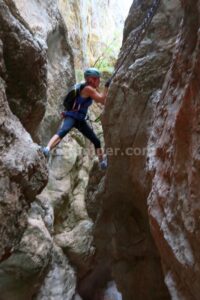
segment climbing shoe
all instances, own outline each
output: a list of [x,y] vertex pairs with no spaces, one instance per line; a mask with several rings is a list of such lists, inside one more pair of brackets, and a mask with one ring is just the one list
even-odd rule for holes
[[41,147],[41,150],[46,158],[49,159],[50,153],[50,151],[48,147]]
[[108,165],[107,160],[107,158],[105,158],[99,162],[99,168],[102,170],[106,170]]

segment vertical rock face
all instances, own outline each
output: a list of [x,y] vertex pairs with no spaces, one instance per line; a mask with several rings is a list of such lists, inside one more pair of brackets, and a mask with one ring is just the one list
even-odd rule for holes
[[29,27],[19,14],[14,2],[12,0],[8,1],[1,1],[0,6],[0,35],[3,45],[3,56],[6,70],[4,74],[2,74],[6,84],[6,92],[8,101],[12,111],[19,117],[24,127],[34,136],[45,112],[46,94],[46,52],[37,39],[34,38]]
[[[0,163],[1,167],[0,174],[0,231],[1,235],[0,252],[0,260],[3,261],[9,257],[18,244],[27,225],[27,212],[31,202],[34,200],[36,195],[41,192],[47,181],[47,171],[45,161],[42,154],[38,150],[38,146],[34,144],[30,136],[24,128],[17,117],[10,110],[7,99],[9,99],[10,95],[16,93],[17,87],[12,80],[17,73],[17,69],[19,65],[19,85],[22,76],[26,74],[27,70],[32,71],[28,61],[23,74],[20,64],[22,57],[18,56],[19,52],[23,55],[30,55],[31,59],[39,57],[41,58],[40,62],[45,61],[45,59],[40,52],[38,44],[33,39],[30,32],[23,25],[15,14],[14,7],[7,4],[7,2],[0,2],[1,24],[0,39],[0,77],[0,107],[0,129],[1,133],[0,138]],[[31,110],[33,103],[27,108],[23,98],[18,94],[19,105],[24,112],[22,116],[22,121],[24,121],[23,116],[27,114],[27,109]],[[4,285],[2,280],[3,268],[0,268],[1,284],[0,283],[1,299],[8,299],[4,294]],[[39,100],[43,91],[42,80],[41,87],[35,96],[35,100]],[[36,65],[36,71],[39,77],[43,71],[43,66],[39,71]],[[30,131],[34,132],[38,125],[33,123]],[[10,79],[10,72],[12,66],[14,76]],[[31,89],[31,78],[26,90]],[[21,50],[17,49],[20,44]],[[37,107],[38,102],[34,103]],[[18,114],[18,109],[15,113]],[[10,106],[14,109],[10,103]]]
[[68,43],[67,33],[65,25],[59,11],[57,2],[52,0],[44,1],[39,1],[31,0],[27,1],[23,0],[15,0],[16,8],[21,17],[29,27],[34,36],[34,38],[41,46],[45,50],[46,56],[46,66],[47,70],[46,75],[46,85],[45,90],[47,103],[45,116],[39,129],[39,136],[45,144],[57,128],[60,120],[60,113],[62,105],[62,97],[66,92],[67,88],[73,84],[75,80],[73,58],[71,47]]
[[199,49],[200,42],[199,35],[200,13],[200,1],[182,1],[184,12],[184,17],[179,35],[178,35],[176,47],[171,67],[166,78],[160,99],[156,107],[155,118],[153,129],[149,145],[149,166],[153,180],[151,192],[148,198],[148,206],[150,217],[152,231],[161,255],[165,273],[165,279],[171,294],[171,299],[185,299],[190,300],[199,299],[200,293],[199,283],[200,279],[199,244],[199,213],[200,209],[199,198],[199,163],[200,159],[199,144],[199,61],[200,54]]
[[[1,167],[0,176],[0,184],[1,188],[0,199],[0,230],[1,234],[0,253],[0,259],[2,260],[10,255],[12,249],[19,241],[26,226],[27,212],[29,204],[33,201],[35,196],[39,193],[44,186],[47,180],[47,171],[45,166],[45,162],[42,156],[38,151],[38,147],[33,143],[30,136],[24,129],[19,121],[11,112],[8,105],[5,92],[5,86],[3,80],[0,78],[0,122],[1,126],[0,153],[1,151],[0,162]],[[26,148],[28,143],[30,147]]]
[[[136,59],[132,52],[128,53],[133,41],[133,36],[150,5],[148,1],[134,1],[126,23],[124,41],[120,56],[128,55],[115,78],[110,90],[103,121],[107,151],[109,158],[109,167],[105,179],[103,191],[96,196],[96,204],[102,203],[95,226],[95,239],[98,250],[97,260],[98,270],[94,276],[106,275],[110,280],[114,277],[124,299],[129,300],[135,299],[140,300],[158,300],[170,298],[163,278],[159,255],[150,232],[146,200],[150,190],[151,182],[147,176],[145,165],[146,161],[147,144],[150,134],[153,118],[153,112],[159,97],[161,88],[172,57],[172,51],[181,15],[180,5],[178,1],[163,1],[149,29],[147,36],[140,46]],[[89,209],[94,199],[88,198],[87,202]],[[81,288],[87,291],[87,282],[83,282]],[[93,297],[86,293],[88,299]],[[96,215],[93,210],[92,215]]]
[[69,32],[69,38],[72,45],[75,56],[75,64],[77,68],[87,67],[95,62],[98,57],[102,55],[103,50],[108,46],[108,48],[104,54],[104,56],[108,58],[110,49],[117,49],[112,53],[113,58],[116,58],[121,44],[121,32],[123,29],[125,19],[128,13],[128,10],[133,0],[126,0],[126,2],[118,0],[113,0],[109,1],[105,0],[87,0],[83,1],[77,0],[59,0],[59,6],[68,28]]
[[[46,116],[40,132],[40,136],[44,142],[50,137],[58,123],[58,101],[61,101],[61,96],[63,92],[74,79],[73,55],[67,41],[66,29],[55,1],[40,1],[6,0],[0,2],[0,121],[1,125],[0,148],[1,181],[0,217],[0,230],[1,234],[0,253],[1,262],[0,267],[0,295],[1,300],[7,299],[12,300],[25,300],[32,299],[35,293],[36,295],[49,266],[52,276],[43,283],[48,287],[52,279],[57,280],[60,274],[66,279],[68,271],[71,275],[63,285],[62,294],[64,299],[69,295],[73,296],[76,283],[74,273],[61,249],[57,249],[53,242],[52,235],[52,228],[53,214],[50,207],[38,200],[31,203],[42,190],[47,182],[47,171],[45,159],[27,132],[28,131],[35,140],[38,136],[38,128],[46,110]],[[40,292],[41,299],[47,299],[51,296],[60,295],[55,289],[46,294],[44,290]],[[49,124],[52,113],[54,117],[54,126]],[[57,110],[57,118],[54,111]]]
[[30,134],[35,138],[41,121],[44,116],[46,105],[46,116],[40,129],[41,135],[46,137],[46,141],[58,125],[59,111],[55,111],[62,105],[61,100],[61,95],[65,93],[68,86],[74,82],[74,72],[72,50],[68,43],[66,29],[58,9],[57,4],[53,1],[31,1],[18,0],[14,1],[10,0],[1,2],[1,27],[0,36],[4,44],[4,59],[6,67],[5,79],[7,86],[7,96],[11,109],[20,119],[23,125]]
[[[49,163],[49,185],[30,207],[27,224],[24,224],[25,231],[23,237],[19,236],[18,246],[9,258],[0,265],[0,284],[1,300],[7,299],[12,300],[27,300],[33,298],[39,300],[55,299],[62,300],[71,299],[75,293],[77,277],[82,277],[90,270],[95,249],[92,243],[92,230],[93,224],[86,211],[84,195],[91,163],[87,152],[83,148],[89,148],[83,137],[79,134],[73,133],[67,137],[53,154],[53,159]],[[75,80],[72,51],[68,43],[66,29],[55,1],[31,1],[16,0],[15,3],[6,1],[6,6],[8,10],[12,8],[19,19],[29,31],[31,42],[35,42],[41,49],[41,56],[44,60],[44,69],[45,81],[44,90],[46,98],[42,98],[44,109],[47,99],[46,112],[39,130],[38,127],[40,119],[36,120],[34,131],[30,131],[33,136],[42,140],[42,144],[46,143],[55,132],[61,120],[59,115],[62,104],[62,95]],[[19,112],[12,106],[13,112],[23,121],[20,108],[18,106]],[[2,74],[6,73],[5,66],[2,62]],[[40,89],[33,92],[36,100]],[[74,271],[73,263],[77,269],[78,275]],[[10,25],[10,21],[5,17],[5,21]],[[20,96],[20,100],[24,105],[24,100]],[[29,88],[30,79],[27,83],[27,88]],[[10,38],[4,42],[6,46]],[[51,283],[56,281],[56,287]],[[31,120],[31,126],[35,123]],[[37,195],[32,193],[33,198]],[[42,78],[37,77],[38,81]]]
[[[179,1],[164,0],[161,5],[136,56],[129,50],[133,42],[133,38],[150,6],[150,1],[134,1],[125,25],[123,42],[120,57],[127,56],[117,74],[111,87],[103,119],[109,166],[105,178],[94,166],[87,194],[87,211],[84,195],[91,166],[90,155],[82,150],[89,147],[80,134],[71,133],[53,155],[53,159],[49,164],[50,168],[49,185],[40,196],[36,197],[47,181],[47,172],[43,157],[28,133],[35,139],[39,136],[44,144],[55,131],[60,120],[61,95],[75,80],[72,51],[68,43],[66,29],[57,6],[57,1],[49,0],[5,0],[0,2],[0,212],[0,231],[1,235],[0,252],[0,300],[7,300],[63,300],[80,299],[95,300],[99,299],[152,300],[195,300],[199,299],[199,222],[198,185],[199,151],[198,140],[199,128],[199,90],[198,86],[199,56],[199,1],[182,1],[185,14],[178,40],[176,36],[182,13]],[[112,24],[110,12],[102,17],[107,3],[118,22],[122,14],[116,6],[116,1],[100,1],[96,8],[93,1],[60,1],[60,7],[69,7],[72,13],[66,17],[72,20],[76,14],[78,30],[74,33],[77,53],[77,64],[81,64],[80,54],[89,51],[94,58],[99,52],[94,46],[88,50],[87,37],[91,43],[98,40],[97,36]],[[74,26],[69,22],[70,36],[73,41]],[[77,33],[83,30],[83,39],[77,40]],[[176,46],[171,67],[166,78],[171,61],[175,42]],[[40,128],[40,123],[46,108],[46,114]],[[86,24],[92,27],[85,33]],[[97,46],[105,44],[103,38],[102,43],[96,42]],[[102,18],[110,20],[100,24]],[[91,11],[96,12],[90,21]],[[160,256],[165,276],[161,267]]]
[[[43,207],[45,203],[46,216],[43,219],[46,225],[54,237],[53,241],[52,260],[48,273],[36,299],[39,300],[56,299],[60,300],[71,299],[75,292],[78,279],[85,276],[92,266],[92,260],[95,250],[93,244],[93,239],[92,235],[93,223],[88,216],[85,204],[85,199],[84,195],[88,180],[89,172],[91,163],[87,155],[84,151],[86,147],[84,139],[74,132],[71,136],[62,141],[62,145],[57,149],[53,156],[52,162],[50,162],[50,169],[49,182],[46,188],[38,198]],[[51,283],[57,281],[57,288]],[[61,254],[58,256],[57,252]]]
[[[2,285],[0,289],[10,291],[3,295],[12,300],[16,295],[21,300],[34,298],[38,300],[55,299],[64,300],[72,298],[75,292],[77,277],[82,277],[90,270],[94,253],[94,247],[92,243],[92,222],[89,218],[86,209],[84,196],[91,164],[88,154],[88,144],[82,136],[73,132],[65,138],[53,154],[53,158],[49,163],[49,183],[47,187],[33,204],[29,212],[28,226],[20,243],[18,249],[22,255],[18,255],[17,251],[2,265]],[[39,137],[45,145],[61,122],[60,114],[62,103],[61,96],[75,80],[72,52],[67,39],[66,30],[55,1],[29,1],[15,0],[16,5],[21,17],[30,29],[35,38],[46,51],[47,87],[47,104],[46,113],[39,130]],[[28,263],[20,269],[19,262],[19,257]],[[31,283],[31,289],[26,283],[26,274]],[[15,271],[19,274],[20,279],[16,280]],[[76,275],[74,269],[71,265],[75,265],[78,275]],[[15,281],[19,287],[11,287]],[[56,287],[51,283],[56,281]],[[55,240],[51,237],[55,235]],[[30,240],[29,246],[26,244]],[[10,268],[10,274],[7,273]]]

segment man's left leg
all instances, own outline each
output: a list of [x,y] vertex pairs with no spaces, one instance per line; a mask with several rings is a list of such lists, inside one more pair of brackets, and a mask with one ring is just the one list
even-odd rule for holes
[[107,160],[106,162],[103,158],[103,151],[101,147],[101,143],[99,139],[96,135],[93,130],[88,124],[85,120],[84,120],[76,123],[75,127],[87,138],[92,142],[95,148],[95,151],[98,157],[100,164],[101,168],[104,169],[107,167]]

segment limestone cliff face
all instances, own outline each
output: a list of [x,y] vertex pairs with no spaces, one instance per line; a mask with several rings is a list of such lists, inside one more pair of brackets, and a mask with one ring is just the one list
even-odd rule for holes
[[171,294],[171,299],[190,300],[199,299],[200,295],[200,290],[199,283],[200,279],[199,244],[199,211],[200,207],[199,198],[199,162],[200,158],[199,149],[199,49],[200,4],[199,1],[182,1],[184,12],[184,17],[178,37],[171,67],[167,75],[159,101],[156,106],[155,119],[151,136],[149,143],[149,167],[153,181],[152,187],[148,200],[148,207],[153,235],[160,252],[165,272],[165,279]]
[[[34,38],[30,29],[25,22],[21,19],[13,2],[11,1],[1,1],[0,6],[0,21],[1,25],[0,34],[0,129],[1,133],[0,138],[0,163],[1,167],[0,174],[0,232],[1,236],[0,251],[0,289],[1,299],[13,299],[9,294],[14,279],[18,276],[13,260],[9,267],[9,261],[11,262],[13,255],[21,240],[24,232],[27,227],[27,216],[31,203],[44,187],[47,182],[47,170],[45,160],[39,149],[38,145],[34,144],[31,137],[24,127],[34,136],[40,121],[44,112],[45,103],[46,65],[46,56],[44,50]],[[18,266],[22,269],[24,268],[20,262],[21,254],[18,252]],[[35,68],[34,72],[31,71],[35,62]]]
[[[32,138],[38,141],[38,135],[44,144],[52,134],[60,119],[59,114],[58,104],[64,91],[74,80],[73,58],[70,46],[68,45],[66,29],[55,1],[38,1],[8,0],[0,2],[0,22],[1,26],[0,33],[0,65],[1,87],[0,106],[1,138],[1,197],[0,214],[1,218],[0,225],[1,234],[0,253],[1,260],[0,269],[0,299],[17,299],[24,300],[31,299],[38,291],[46,273],[50,270],[52,275],[49,281],[58,279],[60,273],[67,279],[64,283],[63,290],[67,287],[67,291],[62,293],[65,300],[67,295],[73,296],[76,282],[74,272],[62,250],[54,244],[52,236],[52,226],[53,214],[48,204],[35,199],[47,182],[47,169],[45,160],[37,145],[33,143]],[[40,299],[49,299],[49,294],[40,291]],[[42,129],[38,130],[43,117]],[[50,291],[51,295],[55,295],[56,291]],[[56,125],[48,124],[53,120]],[[44,118],[45,108],[47,113]],[[53,113],[54,118],[50,119]]]
[[[45,166],[44,158],[38,150],[38,146],[33,143],[31,137],[25,130],[17,118],[12,113],[9,108],[6,96],[5,83],[0,77],[0,116],[1,132],[0,149],[1,155],[0,159],[1,169],[0,173],[1,177],[0,182],[1,187],[0,200],[0,230],[1,234],[0,253],[0,259],[1,261],[7,258],[11,253],[13,249],[19,241],[26,226],[28,208],[36,195],[41,191],[47,181],[47,170]],[[28,143],[30,147],[26,147]]]
[[3,45],[3,55],[5,66],[5,72],[0,74],[6,83],[6,92],[8,101],[11,109],[20,119],[26,130],[34,136],[41,121],[44,115],[46,102],[47,66],[47,56],[44,48],[37,39],[33,38],[33,34],[27,23],[22,19],[14,2],[15,1],[1,1],[0,20],[1,26],[0,35]]
[[[93,155],[88,153],[90,146],[81,135],[72,132],[53,153],[49,164],[49,183],[39,196],[47,181],[47,170],[43,155],[32,139],[41,140],[44,145],[55,131],[60,122],[61,97],[67,87],[75,81],[73,54],[67,38],[67,31],[56,1],[28,0],[5,0],[0,2],[0,185],[0,231],[1,235],[0,250],[0,300],[67,300],[78,299],[97,300],[101,299],[148,300],[198,300],[200,295],[199,286],[198,239],[199,229],[198,179],[199,157],[198,135],[199,117],[198,93],[199,41],[199,1],[182,1],[184,18],[180,28],[182,10],[178,0],[164,0],[150,27],[145,39],[140,46],[136,55],[130,52],[114,79],[109,91],[103,122],[109,165],[106,176],[93,165]],[[98,1],[98,12],[93,1],[60,1],[58,6],[66,9],[61,13],[69,22],[69,33],[76,57],[76,66],[88,65],[88,57],[82,60],[81,55],[88,51],[94,61],[105,41],[99,42],[99,37],[114,21],[110,14],[111,10],[117,21],[121,18],[121,12],[116,7],[116,1]],[[134,1],[126,21],[120,58],[128,52],[132,39],[149,7],[151,1]],[[98,48],[88,48],[88,41],[92,44],[97,41]],[[103,24],[99,22],[102,18],[109,21]],[[88,185],[88,190],[86,197],[87,207],[85,201],[85,190]],[[76,12],[77,23],[72,23]],[[109,8],[105,15],[106,3]],[[85,33],[86,23],[89,29]],[[83,37],[78,39],[78,33]],[[89,171],[91,175],[88,184]]]
[[66,28],[58,8],[57,2],[52,0],[44,1],[37,1],[33,0],[29,1],[21,0],[15,0],[16,7],[20,15],[29,27],[34,36],[35,39],[45,51],[46,57],[46,85],[45,89],[47,102],[46,107],[45,116],[39,129],[40,138],[44,144],[47,141],[55,131],[57,129],[60,119],[60,114],[62,106],[62,97],[66,92],[67,88],[73,84],[75,80],[74,77],[74,67],[72,51],[68,41]]
[[[109,159],[109,166],[104,182],[101,182],[99,194],[94,198],[89,196],[87,200],[89,211],[93,211],[91,215],[95,220],[95,213],[98,217],[95,224],[95,240],[98,251],[96,259],[97,269],[80,285],[80,289],[85,293],[87,299],[93,299],[89,294],[89,282],[94,278],[98,278],[99,274],[104,274],[108,280],[114,278],[118,287],[122,293],[123,299],[152,300],[171,299],[165,285],[159,255],[150,232],[147,204],[147,198],[151,188],[151,181],[147,174],[146,164],[147,154],[147,145],[151,131],[153,119],[153,114],[161,92],[163,82],[170,65],[178,27],[181,15],[180,5],[178,1],[163,1],[150,27],[146,37],[139,48],[136,56],[130,53],[117,74],[110,89],[105,111],[103,118],[103,122],[107,151]],[[149,1],[135,1],[132,6],[126,23],[124,39],[120,57],[128,51],[132,44],[133,33],[137,29],[149,6]],[[97,208],[100,208],[99,212],[94,210],[94,200]]]
[[[70,300],[74,297],[78,278],[82,278],[91,269],[92,261],[95,251],[92,235],[93,223],[87,213],[84,196],[94,155],[91,150],[91,145],[81,135],[74,132],[68,136],[54,152],[48,164],[49,174],[47,186],[40,195],[36,197],[47,181],[47,174],[44,159],[37,146],[32,145],[31,138],[27,139],[27,133],[20,124],[21,121],[26,129],[30,132],[33,138],[45,145],[50,138],[56,131],[61,122],[62,96],[66,92],[67,88],[75,82],[73,58],[72,51],[68,42],[66,28],[55,1],[30,1],[16,0],[15,2],[5,1],[2,5],[2,21],[3,29],[1,33],[5,48],[10,47],[5,56],[6,60],[1,60],[1,73],[3,78],[9,83],[15,74],[16,78],[15,85],[8,86],[7,95],[13,93],[18,87],[16,82],[18,77],[20,86],[25,82],[27,91],[32,90],[35,104],[32,110],[27,95],[22,91],[15,100],[17,106],[13,105],[13,98],[9,98],[10,107],[20,120],[11,127],[21,128],[15,133],[22,136],[18,156],[15,144],[6,164],[11,164],[8,175],[19,184],[19,191],[14,190],[15,198],[10,200],[1,211],[1,215],[6,214],[3,220],[5,226],[11,222],[5,231],[4,245],[2,245],[2,262],[0,266],[0,286],[1,300],[32,299],[42,300],[57,299]],[[13,164],[18,162],[18,157],[24,159],[24,152],[28,146],[29,160],[17,168]],[[11,47],[12,37],[18,34],[19,55],[14,56],[15,44]],[[36,115],[34,111],[38,103],[42,103],[42,110]],[[28,109],[30,117],[29,128],[24,120],[28,114]],[[13,33],[6,31],[5,25],[13,29]],[[28,212],[27,203],[34,200]],[[7,71],[7,67],[12,67],[12,74]],[[31,80],[32,73],[38,78]],[[1,190],[6,193],[7,185]],[[30,59],[25,55],[26,51],[30,55]],[[4,146],[4,151],[9,153],[8,149]],[[21,190],[27,194],[21,196]],[[93,112],[91,118],[96,118]],[[36,64],[40,57],[40,64]],[[20,177],[20,170],[24,175]],[[5,143],[2,139],[2,148]],[[34,149],[32,154],[29,148]],[[16,248],[11,247],[17,243]],[[6,15],[7,10],[11,15]],[[18,27],[22,28],[22,34]],[[37,89],[33,85],[37,83]],[[8,135],[9,144],[11,139]],[[26,34],[23,38],[24,30]],[[30,76],[26,78],[28,72]]]
[[[129,8],[133,0],[120,1],[122,0],[113,0],[109,1],[105,0],[88,0],[84,1],[76,0],[59,0],[59,4],[60,10],[67,25],[70,41],[73,48],[76,68],[82,69],[93,64],[100,55],[105,51],[104,56],[112,59],[116,59],[118,54],[119,48],[121,44],[121,35],[124,25],[124,21],[128,13]],[[115,50],[111,52],[110,48]]]

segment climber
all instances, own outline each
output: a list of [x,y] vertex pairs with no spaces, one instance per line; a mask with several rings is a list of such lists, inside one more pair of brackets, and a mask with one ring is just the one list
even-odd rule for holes
[[85,86],[80,92],[75,101],[78,108],[67,111],[63,113],[64,120],[60,128],[56,134],[51,138],[47,146],[41,149],[46,157],[49,157],[50,152],[53,148],[57,146],[64,137],[72,128],[76,128],[87,138],[94,144],[95,150],[99,160],[99,165],[101,169],[106,169],[107,165],[107,160],[103,156],[103,152],[100,141],[92,129],[88,124],[85,118],[89,107],[92,103],[93,100],[98,103],[105,104],[106,97],[108,92],[108,88],[110,84],[109,79],[106,83],[103,93],[100,93],[96,90],[99,86],[101,73],[95,68],[88,68],[84,73],[85,82]]

